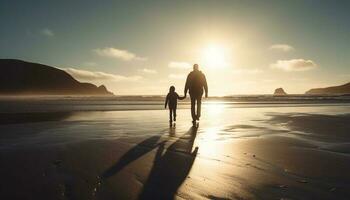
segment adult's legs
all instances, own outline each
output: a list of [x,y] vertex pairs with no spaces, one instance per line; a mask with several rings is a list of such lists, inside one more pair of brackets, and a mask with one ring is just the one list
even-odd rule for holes
[[198,117],[196,117],[198,121],[201,115],[201,98],[203,97],[200,96],[198,97],[197,97],[196,101],[197,99],[197,111],[196,116]]
[[191,100],[191,112],[192,120],[195,121],[196,119],[195,106],[196,100],[195,96],[190,96]]

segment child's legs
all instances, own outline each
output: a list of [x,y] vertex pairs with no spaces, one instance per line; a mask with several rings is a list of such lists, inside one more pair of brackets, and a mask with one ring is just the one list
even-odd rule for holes
[[172,122],[172,120],[176,121],[176,108],[172,107],[168,109],[170,109],[170,119]]
[[169,120],[172,121],[172,117],[173,109],[171,108],[169,108]]
[[176,120],[176,108],[174,108],[173,111],[173,118],[175,122]]

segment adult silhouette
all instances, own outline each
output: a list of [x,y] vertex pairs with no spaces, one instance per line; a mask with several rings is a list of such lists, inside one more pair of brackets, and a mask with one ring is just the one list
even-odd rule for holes
[[[192,122],[195,123],[200,118],[201,114],[201,101],[203,94],[203,88],[205,91],[205,96],[207,99],[208,95],[208,88],[206,78],[204,74],[197,68],[199,68],[198,64],[194,64],[193,67],[193,71],[188,74],[186,81],[184,92],[185,98],[187,94],[187,91],[189,91],[191,102],[191,110]],[[196,107],[196,103],[197,105],[197,110]]]

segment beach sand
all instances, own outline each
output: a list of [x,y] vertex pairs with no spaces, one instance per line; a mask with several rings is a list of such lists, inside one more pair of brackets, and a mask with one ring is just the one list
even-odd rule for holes
[[1,176],[0,199],[350,199],[350,106],[300,106],[236,108],[218,104],[214,104],[204,108],[201,120],[197,127],[192,127],[189,109],[178,109],[178,120],[175,126],[169,127],[167,110],[106,111],[64,112],[13,114],[0,114],[0,152]]

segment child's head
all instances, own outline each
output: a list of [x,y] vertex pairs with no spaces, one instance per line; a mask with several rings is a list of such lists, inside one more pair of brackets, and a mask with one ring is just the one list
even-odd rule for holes
[[176,87],[172,86],[169,88],[169,92],[175,92],[175,88]]

